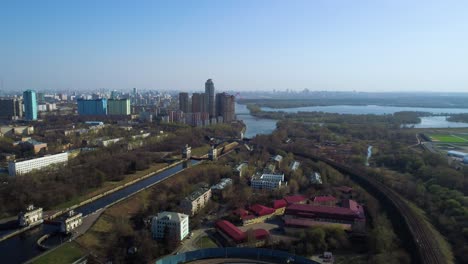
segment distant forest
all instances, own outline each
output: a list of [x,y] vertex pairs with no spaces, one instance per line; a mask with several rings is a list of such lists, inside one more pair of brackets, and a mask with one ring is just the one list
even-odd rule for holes
[[[468,97],[464,96],[423,96],[417,97],[419,96],[412,96],[390,97],[379,97],[367,98],[362,96],[350,97],[314,97],[303,99],[239,99],[237,103],[244,104],[255,104],[262,107],[281,108],[290,108],[312,106],[350,105],[377,105],[386,106],[409,107],[441,108],[468,108]],[[308,97],[306,94],[304,97]]]

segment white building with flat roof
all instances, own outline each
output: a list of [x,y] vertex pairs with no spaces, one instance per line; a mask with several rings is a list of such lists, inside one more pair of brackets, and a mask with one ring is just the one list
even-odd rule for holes
[[41,169],[51,165],[56,164],[64,163],[68,162],[68,153],[60,153],[53,155],[49,155],[42,157],[28,160],[18,161],[10,161],[8,165],[9,175],[14,176],[27,173],[37,169]]
[[175,241],[180,241],[187,237],[189,233],[189,217],[188,215],[175,212],[170,212],[166,211],[160,213],[152,218],[151,231],[152,229],[152,235],[154,239],[163,239],[167,235],[171,236],[171,238],[177,240]]
[[41,208],[36,208],[32,205],[29,205],[26,210],[25,212],[20,212],[18,216],[18,220],[19,226],[23,227],[38,223],[43,221],[43,209]]
[[73,231],[75,229],[82,224],[82,213],[76,213],[72,210],[70,211],[69,211],[65,218],[63,218],[61,222],[60,231],[63,233],[69,233]]
[[251,180],[251,187],[255,189],[262,189],[271,190],[280,188],[286,184],[284,181],[284,174],[271,174],[263,173],[265,174],[258,175],[254,175]]

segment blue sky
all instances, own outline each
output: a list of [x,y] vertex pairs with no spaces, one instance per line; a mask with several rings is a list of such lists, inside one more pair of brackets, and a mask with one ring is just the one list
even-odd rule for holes
[[135,87],[142,89],[174,89],[187,90],[202,89],[205,80],[212,77],[218,90],[237,90],[298,89],[351,91],[468,91],[468,1],[349,0],[263,1],[258,0],[178,1],[85,1],[0,1],[0,76],[6,89],[16,90],[33,89],[73,89],[93,90],[102,88],[125,90]]

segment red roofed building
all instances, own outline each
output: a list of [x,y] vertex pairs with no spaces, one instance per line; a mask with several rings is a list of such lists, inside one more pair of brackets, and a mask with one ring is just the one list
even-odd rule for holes
[[267,207],[259,204],[255,204],[249,207],[249,211],[253,213],[252,214],[242,217],[243,224],[244,226],[246,225],[264,222],[266,220],[276,215],[276,210],[273,208]]
[[246,238],[246,234],[238,228],[228,221],[224,220],[221,220],[216,222],[215,226],[217,230],[221,231],[220,233],[225,236],[227,236],[224,238],[227,238],[235,242],[236,244],[244,242]]
[[302,204],[296,204],[290,205],[286,208],[284,218],[285,222],[289,219],[303,219],[316,221],[321,222],[349,224],[353,225],[353,231],[355,228],[361,230],[365,225],[365,217],[364,212],[361,206],[354,201],[350,200],[346,202],[348,207],[342,207],[322,206]]
[[333,196],[328,195],[326,196],[318,196],[314,197],[313,202],[314,205],[318,205],[333,206],[336,204],[337,199]]
[[304,196],[300,195],[297,195],[293,196],[288,196],[284,197],[284,200],[289,204],[295,204],[299,203],[302,204],[306,202],[307,198]]
[[235,215],[240,217],[238,218],[242,218],[241,219],[249,214],[248,211],[242,208],[239,208],[233,211],[234,216]]
[[[259,229],[251,230],[245,232],[241,230],[228,221],[224,220],[219,220],[215,225],[216,229],[221,236],[225,239],[229,245],[238,247],[253,246],[263,246],[266,242],[266,241],[269,236],[269,232],[263,229]],[[249,232],[252,232],[253,237],[251,241],[249,241]]]
[[264,216],[269,215],[274,213],[276,211],[272,208],[268,207],[258,204],[255,204],[251,206],[250,205],[249,210],[252,212],[256,215],[259,216]]
[[283,215],[287,204],[286,200],[282,199],[278,200],[274,200],[273,203],[273,207],[275,210],[275,214],[278,215]]

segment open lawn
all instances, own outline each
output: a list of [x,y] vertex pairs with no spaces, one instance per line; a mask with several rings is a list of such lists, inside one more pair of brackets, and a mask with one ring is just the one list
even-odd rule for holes
[[68,242],[60,247],[45,254],[32,262],[34,264],[50,263],[61,264],[67,264],[72,263],[77,260],[81,258],[84,254],[83,250],[74,242]]
[[431,134],[429,135],[432,140],[433,141],[437,142],[456,143],[464,143],[468,142],[468,136],[463,134],[462,135],[450,134]]
[[218,247],[214,241],[210,238],[207,236],[202,236],[197,242],[197,247],[201,249],[206,248],[216,248]]

